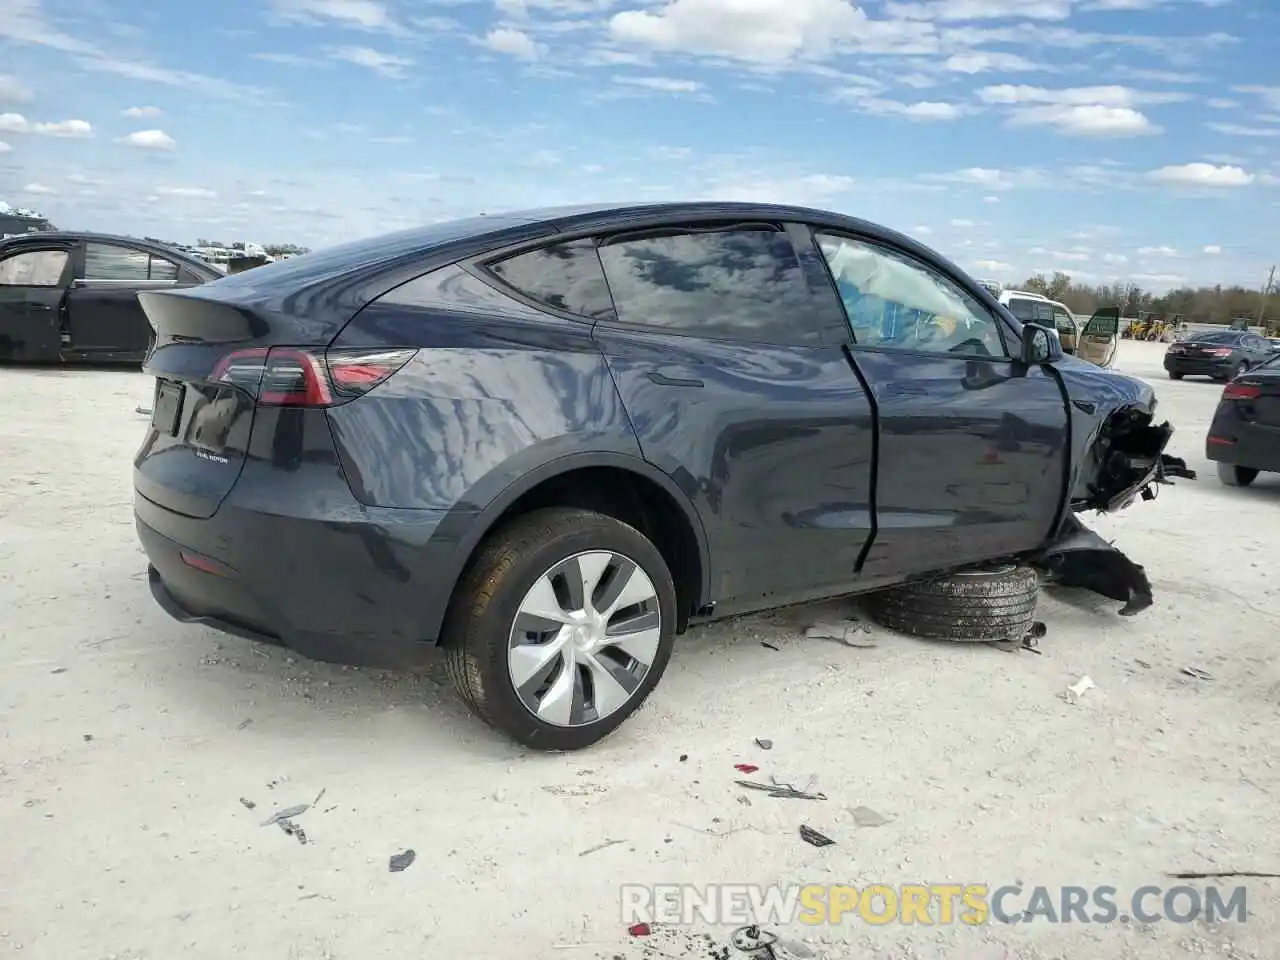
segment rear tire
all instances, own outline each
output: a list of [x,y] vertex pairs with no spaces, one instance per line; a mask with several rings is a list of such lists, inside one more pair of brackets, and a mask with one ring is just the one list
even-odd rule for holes
[[1033,627],[1039,588],[1037,573],[1031,567],[1008,565],[993,570],[964,572],[928,581],[906,584],[868,595],[864,602],[868,614],[881,625],[905,634],[929,639],[976,642],[1022,640]]
[[[441,639],[450,676],[461,698],[478,717],[523,745],[537,750],[562,751],[586,748],[610,734],[641,706],[664,672],[673,648],[677,603],[672,577],[658,549],[637,530],[611,517],[579,509],[549,508],[523,515],[489,536],[455,592]],[[629,620],[636,630],[625,634],[628,639],[644,637],[636,657],[611,642],[624,638],[618,627]],[[626,605],[608,615],[610,588],[627,583]],[[603,610],[584,599],[589,579]],[[524,678],[526,665],[545,663],[528,671],[529,677],[517,690],[517,674]],[[595,647],[585,632],[595,630],[601,644]],[[652,599],[629,601],[643,594]]]
[[1247,487],[1255,481],[1260,472],[1257,468],[1245,467],[1218,462],[1217,469],[1219,478],[1223,484],[1234,487]]
[[1178,372],[1169,371],[1169,378],[1173,380],[1182,380],[1185,374]]

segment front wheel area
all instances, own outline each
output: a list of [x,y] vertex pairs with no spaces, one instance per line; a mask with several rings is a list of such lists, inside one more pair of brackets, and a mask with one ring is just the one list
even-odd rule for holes
[[1218,462],[1217,469],[1219,478],[1223,484],[1235,487],[1247,487],[1256,480],[1260,472],[1257,468],[1246,467]]
[[479,717],[527,747],[544,750],[574,750],[590,746],[607,736],[636,711],[659,681],[671,656],[676,618],[676,595],[672,577],[658,549],[635,529],[609,516],[576,509],[552,508],[521,516],[491,536],[457,590],[442,637],[450,676],[463,699]]

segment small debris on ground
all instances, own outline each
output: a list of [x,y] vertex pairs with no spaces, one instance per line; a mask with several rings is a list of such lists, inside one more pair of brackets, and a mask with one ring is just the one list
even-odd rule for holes
[[619,839],[611,839],[598,844],[583,851],[578,856],[584,857],[612,846],[626,842],[625,840]]
[[91,734],[83,734],[82,738],[84,742],[91,742],[94,740],[94,736]]
[[300,844],[305,845],[308,843],[308,838],[304,829],[287,818],[282,818],[276,821],[276,822],[286,834],[295,837]]
[[648,923],[641,922],[630,925],[628,928],[628,935],[635,937],[645,937],[650,936],[652,932],[651,927]]
[[858,621],[852,619],[839,621],[821,621],[806,629],[805,634],[806,639],[823,639],[836,641],[850,647],[863,648],[870,648],[878,645],[877,640],[870,635],[870,627]]
[[253,801],[243,797],[238,800],[246,809],[251,810],[256,809],[256,803]]
[[1135,659],[1135,664],[1144,669],[1150,669],[1152,665],[1148,662],[1140,659]]
[[866,806],[858,806],[850,810],[856,825],[860,827],[875,827],[884,825],[890,822],[892,818],[885,816]]
[[681,754],[679,757],[679,762],[686,762],[689,758],[689,754]]
[[316,797],[311,804],[312,807],[318,807],[321,799],[323,798],[328,788],[322,788],[319,792]]
[[1232,878],[1253,878],[1280,879],[1280,873],[1249,871],[1225,871],[1221,872],[1183,872],[1168,874],[1173,879],[1209,879]]
[[145,416],[151,416],[153,412],[152,408],[137,405],[134,413]]
[[53,674],[61,674],[67,672],[68,668],[64,667],[57,667],[50,671]]
[[775,651],[780,651],[780,647],[766,641],[761,641],[761,646],[768,649]]
[[242,730],[246,728],[253,723],[253,718],[246,718],[236,725],[236,730]]
[[765,792],[773,798],[781,798],[815,800],[826,800],[826,795],[815,791],[816,783],[816,777],[811,777],[807,783],[804,789],[798,789],[792,784],[779,781],[776,777],[770,777],[770,783],[761,783],[756,781],[736,780],[736,784],[745,788]]
[[756,765],[747,763],[739,763],[734,765],[735,770],[744,774],[751,774],[757,772],[760,768]]
[[1069,703],[1077,703],[1083,696],[1088,691],[1096,688],[1097,684],[1087,675],[1082,677],[1075,683],[1067,687],[1061,696]]
[[772,958],[774,955],[772,947],[777,943],[777,937],[770,932],[761,930],[757,925],[736,928],[731,937],[731,945],[740,952],[757,955],[763,958]]
[[1213,676],[1207,672],[1197,667],[1184,667],[1181,672],[1185,675],[1199,680],[1210,681],[1214,680]]
[[771,750],[773,747],[773,741],[766,739],[756,738],[754,742],[757,747],[764,750]]
[[310,804],[300,804],[277,811],[261,824],[263,826],[268,826],[283,820],[288,820],[296,817],[306,812],[310,808]]
[[412,849],[407,849],[401,853],[391,856],[389,860],[389,866],[390,872],[402,872],[408,868],[416,859],[416,852]]
[[811,845],[817,847],[824,847],[836,844],[834,840],[805,825],[801,825],[799,829],[799,833],[802,840]]

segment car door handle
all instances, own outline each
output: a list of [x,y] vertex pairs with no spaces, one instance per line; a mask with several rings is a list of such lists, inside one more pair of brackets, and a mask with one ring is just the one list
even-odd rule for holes
[[657,385],[666,386],[696,388],[701,388],[705,385],[701,379],[689,378],[673,378],[659,372],[649,372],[647,375],[650,380]]

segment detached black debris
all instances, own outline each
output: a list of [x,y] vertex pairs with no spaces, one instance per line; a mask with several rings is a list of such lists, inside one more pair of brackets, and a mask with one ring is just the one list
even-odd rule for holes
[[407,849],[401,853],[391,856],[389,860],[389,866],[390,872],[402,872],[412,865],[416,858],[416,852],[412,849]]
[[274,812],[267,820],[263,821],[262,826],[268,826],[283,820],[288,820],[301,815],[310,809],[310,804],[299,804]]
[[1110,543],[1084,526],[1076,515],[1070,514],[1064,520],[1060,534],[1053,544],[1032,559],[1033,564],[1044,573],[1048,582],[1062,586],[1085,589],[1125,604],[1119,612],[1124,616],[1131,616],[1151,606],[1153,602],[1151,584],[1144,567],[1134,562]]
[[824,847],[836,844],[834,840],[805,825],[801,825],[799,829],[800,837],[807,843],[816,847]]

